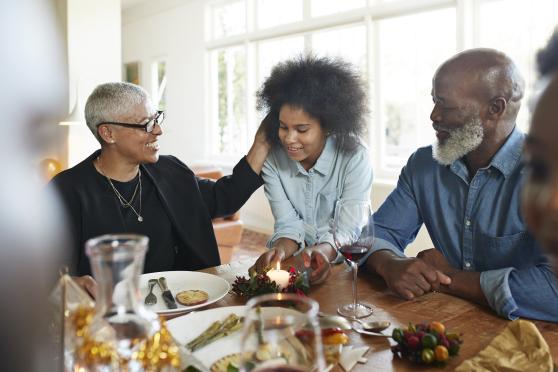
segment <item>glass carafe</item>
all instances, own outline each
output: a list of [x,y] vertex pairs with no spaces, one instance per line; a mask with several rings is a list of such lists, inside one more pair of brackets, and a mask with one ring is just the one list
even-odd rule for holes
[[145,236],[128,234],[119,235],[105,235],[86,241],[86,252],[89,258],[94,278],[98,283],[95,313],[88,331],[91,342],[112,350],[117,358],[112,358],[111,365],[96,364],[96,371],[112,370],[116,359],[120,369],[130,371],[143,371],[141,364],[133,357],[142,343],[150,339],[153,334],[161,329],[157,315],[144,307],[139,288],[139,276],[142,272],[149,239]]

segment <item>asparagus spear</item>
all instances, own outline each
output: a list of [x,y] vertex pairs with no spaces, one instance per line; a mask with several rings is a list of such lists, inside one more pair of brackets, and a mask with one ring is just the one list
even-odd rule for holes
[[226,336],[240,329],[242,324],[243,318],[239,318],[236,314],[230,314],[223,322],[217,321],[213,323],[201,334],[196,338],[188,343],[186,347],[192,351],[198,350],[200,348],[216,340]]

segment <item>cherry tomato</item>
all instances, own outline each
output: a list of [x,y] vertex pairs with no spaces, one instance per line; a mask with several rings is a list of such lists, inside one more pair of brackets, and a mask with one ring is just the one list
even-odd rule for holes
[[343,333],[337,333],[327,336],[322,339],[323,344],[328,345],[337,345],[339,344],[344,345],[348,343],[349,339],[347,335]]
[[433,362],[435,357],[434,355],[434,351],[433,350],[429,348],[426,348],[422,350],[421,355],[421,359],[424,363],[429,364]]
[[326,337],[334,334],[341,333],[345,333],[339,328],[324,328],[326,329],[322,329],[322,337]]
[[422,338],[421,342],[423,347],[426,348],[434,349],[436,347],[437,343],[437,338],[433,334],[427,333]]
[[437,333],[441,335],[445,333],[445,326],[440,322],[434,321],[430,323],[430,329],[437,332]]
[[410,336],[406,338],[407,345],[412,349],[417,349],[420,344],[420,342],[419,338],[415,335],[410,335]]
[[439,345],[434,349],[434,352],[436,361],[444,362],[445,361],[449,358],[449,354],[448,350],[445,346]]
[[402,341],[403,337],[403,332],[401,329],[397,328],[395,328],[392,332],[392,337],[394,340],[395,341],[399,343]]

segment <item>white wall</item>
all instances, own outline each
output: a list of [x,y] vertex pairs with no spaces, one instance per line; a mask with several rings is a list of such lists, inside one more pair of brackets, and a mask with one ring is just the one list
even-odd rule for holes
[[75,103],[77,89],[79,108],[83,122],[81,125],[69,127],[68,140],[68,166],[71,167],[85,158],[94,150],[98,148],[99,144],[86,126],[83,116],[83,111],[87,98],[91,92],[98,84],[111,81],[121,81],[121,17],[120,0],[97,0],[93,1],[73,0],[67,0],[67,26],[70,96],[70,110]]
[[[164,135],[160,138],[162,153],[175,155],[188,164],[192,164],[208,162],[209,129],[206,124],[207,89],[209,85],[207,77],[204,36],[205,28],[205,2],[201,0],[161,0],[157,2],[145,3],[124,11],[122,30],[123,63],[138,61],[141,63],[141,84],[151,92],[151,64],[160,59],[167,60],[167,116],[164,127]],[[271,233],[273,229],[273,218],[262,188],[254,194],[241,211],[242,219],[248,227],[261,232]],[[393,189],[393,185],[375,184],[372,193],[373,206],[375,210]],[[414,255],[418,250],[431,247],[431,242],[424,228],[408,252]]]
[[204,32],[204,1],[199,0],[185,1],[174,1],[160,0],[139,5],[124,12],[122,29],[123,49],[123,63],[139,61],[141,65],[140,83],[152,94],[151,75],[152,64],[156,61],[162,59],[166,60],[168,81],[167,86],[167,113],[163,129],[164,134],[160,139],[162,154],[173,154],[190,165],[205,159],[207,132],[205,125],[205,85],[204,74],[205,69]]

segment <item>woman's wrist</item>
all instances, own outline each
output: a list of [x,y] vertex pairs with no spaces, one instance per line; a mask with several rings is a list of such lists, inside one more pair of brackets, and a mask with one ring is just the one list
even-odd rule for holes
[[298,243],[290,239],[282,238],[280,239],[279,239],[274,247],[274,249],[278,250],[282,250],[285,259],[292,257],[299,247]]

